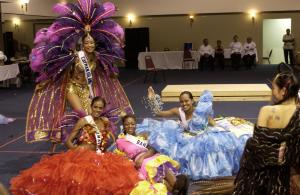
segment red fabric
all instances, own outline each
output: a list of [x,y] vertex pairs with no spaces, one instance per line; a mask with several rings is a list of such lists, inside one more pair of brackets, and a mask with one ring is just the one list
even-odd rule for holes
[[130,192],[138,181],[138,174],[132,162],[121,156],[111,153],[106,153],[102,155],[98,155],[93,151],[79,149],[70,151],[52,156],[46,156],[42,157],[41,161],[35,164],[30,168],[21,172],[22,173],[11,180],[11,192],[15,195],[32,194],[41,195],[45,194],[50,195],[87,195],[91,194],[100,195],[108,195],[113,194],[120,195],[129,194]]

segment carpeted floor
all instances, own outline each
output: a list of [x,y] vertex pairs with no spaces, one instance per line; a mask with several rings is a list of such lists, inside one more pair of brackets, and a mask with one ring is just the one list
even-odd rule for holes
[[[34,89],[34,84],[25,84],[19,89],[12,87],[8,89],[0,88],[0,113],[7,116],[17,118],[17,120],[7,125],[0,125],[0,181],[7,187],[9,187],[9,180],[23,170],[32,166],[32,164],[38,161],[42,155],[47,154],[50,144],[46,142],[27,144],[24,139],[24,132],[26,120],[26,114],[29,102]],[[144,71],[130,70],[125,69],[121,70],[120,80],[123,85],[126,92],[137,116],[140,121],[146,117],[151,117],[150,111],[146,110],[142,102],[142,97],[146,95],[147,88],[150,84],[158,93],[168,84],[182,84],[237,83],[267,83],[274,76],[276,68],[275,65],[257,65],[256,69],[235,71],[227,70],[223,71],[217,70],[213,72],[209,71],[200,72],[196,70],[170,70],[166,71],[166,82],[162,82],[161,75],[158,75],[157,82],[153,84],[149,81],[145,84],[143,83],[144,77]],[[254,122],[260,107],[269,103],[267,102],[214,102],[215,115],[236,116],[244,118]],[[163,106],[169,108],[178,105],[178,103],[168,103]],[[59,146],[57,151],[67,150],[64,146]]]

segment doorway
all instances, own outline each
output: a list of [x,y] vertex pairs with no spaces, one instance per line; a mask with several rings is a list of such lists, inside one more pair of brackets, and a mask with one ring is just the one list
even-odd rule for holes
[[138,67],[138,56],[139,52],[144,52],[147,47],[148,51],[150,49],[149,44],[149,28],[126,28],[125,31],[125,54],[126,64],[126,68],[132,68],[137,69]]
[[[263,22],[263,57],[268,57],[272,49],[272,53],[270,59],[271,64],[277,64],[281,62],[284,62],[283,45],[282,38],[285,33],[286,35],[286,30],[287,28],[291,29],[291,18],[286,18],[282,19],[264,19]],[[268,63],[268,61],[264,61],[263,63]]]

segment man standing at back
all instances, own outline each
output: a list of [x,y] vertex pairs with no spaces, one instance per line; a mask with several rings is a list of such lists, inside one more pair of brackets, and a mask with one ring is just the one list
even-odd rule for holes
[[209,66],[212,71],[214,70],[213,55],[214,51],[210,44],[209,46],[208,40],[206,37],[204,40],[203,38],[203,43],[200,47],[198,51],[200,52],[200,60],[198,64],[199,69],[202,71],[204,68],[204,66]]
[[[294,63],[294,51],[295,41],[294,37],[291,33],[290,29],[286,29],[286,33],[283,37],[284,46],[283,47],[285,60],[286,64],[291,64],[293,67]],[[290,63],[288,63],[288,56],[290,60]]]

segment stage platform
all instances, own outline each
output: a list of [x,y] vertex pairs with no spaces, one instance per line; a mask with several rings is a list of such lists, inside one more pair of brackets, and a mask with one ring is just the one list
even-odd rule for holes
[[180,93],[184,91],[188,91],[192,92],[193,96],[194,96],[195,100],[198,100],[201,93],[205,90],[209,90],[213,93],[214,97],[214,101],[270,101],[271,97],[271,90],[268,85],[264,84],[194,84],[190,85],[168,85],[162,90],[161,95],[163,102],[178,102]]

